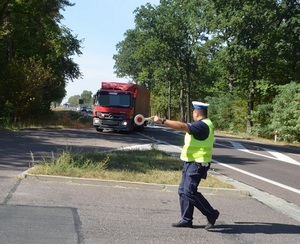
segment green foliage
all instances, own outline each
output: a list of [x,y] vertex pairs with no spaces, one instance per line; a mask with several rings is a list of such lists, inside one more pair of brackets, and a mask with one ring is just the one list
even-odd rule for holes
[[[271,137],[275,130],[280,131],[281,139],[288,141],[299,141],[298,128],[299,110],[295,93],[296,100],[289,100],[291,96],[283,95],[286,88],[281,91],[280,87],[291,82],[300,83],[300,60],[299,56],[300,16],[299,0],[294,1],[284,0],[249,1],[207,0],[203,1],[161,0],[158,6],[147,4],[135,10],[135,28],[126,31],[124,40],[117,44],[117,54],[114,55],[116,72],[119,77],[127,77],[151,89],[152,110],[157,113],[184,121],[190,121],[191,101],[196,100],[204,101],[206,97],[210,97],[211,110],[210,114],[217,128],[242,132],[246,130],[259,135]],[[80,53],[80,42],[68,28],[59,24],[62,17],[61,10],[73,4],[65,0],[42,1],[36,0],[26,1],[4,1],[0,5],[0,53],[1,57],[0,62],[0,103],[4,108],[0,110],[2,124],[48,113],[51,102],[59,101],[64,97],[66,82],[81,76],[78,65],[69,57]],[[87,91],[80,96],[88,106],[91,100],[91,94]],[[75,107],[80,99],[75,96],[70,103]],[[290,104],[283,112],[281,100]],[[294,87],[294,93],[299,87]]]
[[[81,95],[76,95],[69,97],[68,102],[69,103],[71,107],[85,106],[90,107],[93,105],[93,96],[92,98],[93,93],[90,91],[84,90]],[[80,99],[83,99],[84,103],[83,105],[80,105],[79,102]]]
[[254,123],[253,132],[258,136],[266,138],[273,139],[275,131],[278,131],[279,135],[278,140],[291,143],[299,143],[300,139],[300,84],[295,82],[290,83],[281,87],[277,96],[273,99],[272,103],[264,104],[259,105],[253,113],[253,119]]
[[[181,118],[185,118],[190,119],[190,102],[196,94],[191,92],[192,84],[197,84],[197,86],[202,88],[201,93],[205,93],[207,84],[211,82],[207,74],[207,62],[205,56],[208,53],[202,51],[202,43],[206,38],[203,25],[199,25],[198,21],[202,14],[198,1],[187,1],[182,4],[182,1],[173,0],[171,1],[161,1],[160,5],[155,7],[149,4],[142,6],[135,11],[135,15],[136,28],[125,33],[125,39],[117,45],[118,54],[114,55],[116,72],[120,76],[128,76],[138,82],[146,82],[150,88],[158,87],[152,90],[153,96],[160,97],[160,92],[168,87],[170,99],[155,103],[155,109],[168,108],[170,111],[172,103],[180,104]],[[182,94],[179,101],[172,102],[173,96],[171,96],[170,91],[176,94]]]
[[76,95],[69,97],[68,102],[69,103],[71,107],[78,107],[79,105],[79,99],[82,97],[79,95]]
[[254,123],[252,131],[255,136],[259,137],[268,138],[270,139],[274,137],[274,129],[270,128],[270,124],[272,120],[272,116],[274,108],[273,109],[273,104],[261,104],[256,107],[252,114],[253,123]]
[[[65,88],[67,80],[81,77],[78,65],[69,57],[76,54],[81,54],[80,49],[80,41],[72,35],[69,29],[60,25],[60,21],[63,17],[60,12],[67,6],[74,6],[69,1],[65,0],[42,1],[36,0],[30,0],[28,1],[6,1],[0,5],[1,12],[0,21],[0,53],[2,58],[0,60],[0,104],[4,104],[7,102],[12,105],[10,116],[14,119],[23,120],[33,116],[38,116],[49,111],[51,102],[61,101],[66,92]],[[0,117],[5,116],[1,109]]]
[[274,133],[277,129],[280,135],[278,139],[286,142],[299,143],[299,119],[300,115],[299,113],[300,109],[299,100],[299,84],[292,83],[285,86],[274,99],[272,103],[261,104],[256,106],[256,109],[251,112],[251,119],[253,122],[253,126],[250,135],[246,130],[247,111],[246,108],[247,101],[239,99],[240,98],[230,94],[217,97],[207,97],[206,100],[210,104],[209,111],[209,116],[213,122],[216,130],[227,131],[235,134],[246,133],[250,136],[253,136],[272,139],[274,138]]
[[233,108],[232,100],[232,96],[225,96],[221,97],[207,97],[207,102],[210,104],[209,109],[209,117],[212,121],[215,127],[215,129],[222,130],[229,130],[231,127],[231,123],[233,119],[232,106]]
[[220,41],[220,47],[222,54],[214,57],[222,58],[225,70],[224,74],[229,78],[233,79],[235,88],[235,92],[239,92],[241,96],[246,95],[248,102],[248,122],[251,124],[252,113],[255,108],[255,104],[259,104],[262,102],[269,102],[276,95],[274,86],[288,83],[294,80],[299,80],[299,39],[294,37],[300,34],[300,29],[296,26],[296,22],[299,27],[299,18],[300,14],[299,1],[276,1],[272,0],[260,1],[239,1],[239,2],[223,0],[211,0],[214,4],[213,11],[216,14],[214,20],[209,22],[213,32],[217,30],[217,36],[215,39]]
[[215,129],[224,131],[237,132],[245,132],[245,123],[247,115],[245,105],[246,101],[240,100],[232,95],[228,94],[221,97],[207,97],[206,100],[210,104],[209,109],[209,116],[213,123],[215,127]]
[[151,105],[152,113],[162,115],[162,117],[166,116],[167,112],[167,108],[168,104],[167,99],[168,95],[168,91],[167,87],[163,86],[163,84],[160,86],[155,86],[151,92]]
[[13,122],[14,117],[11,115],[14,114],[14,109],[13,105],[9,102],[7,100],[3,107],[2,112],[2,116],[0,118],[0,126],[5,127],[7,127],[11,125],[14,121]]
[[300,83],[293,82],[284,86],[283,85],[281,92],[276,97],[273,102],[274,108],[271,118],[273,119],[270,127],[274,130],[272,131],[278,130],[279,138],[284,141],[291,142],[300,142]]
[[26,60],[11,61],[7,67],[5,77],[0,84],[0,100],[3,104],[5,100],[12,104],[12,108],[10,116],[14,117],[18,117],[19,120],[25,119],[33,115],[37,116],[41,114],[49,112],[51,102],[57,100],[65,95],[65,89],[61,86],[61,82],[57,78],[54,73],[50,68],[45,69],[42,63],[42,60],[35,58],[30,58]]
[[85,107],[86,106],[92,106],[93,100],[92,102],[93,96],[92,98],[93,93],[90,91],[84,90],[82,93],[80,98],[83,99]]
[[[206,96],[210,97],[210,114],[215,123],[217,128],[239,132],[245,132],[269,137],[273,133],[270,127],[271,121],[274,127],[284,126],[285,140],[295,139],[285,130],[290,130],[289,125],[281,124],[276,124],[270,114],[275,108],[272,101],[278,93],[278,87],[293,81],[300,82],[300,60],[299,56],[300,16],[299,1],[278,1],[274,0],[258,1],[247,1],[210,0],[200,1],[162,0],[158,6],[147,4],[138,8],[135,12],[136,28],[125,33],[125,40],[119,43],[117,47],[118,53],[115,57],[117,74],[121,76],[129,76],[139,82],[146,81],[152,89],[152,101],[153,111],[164,115],[173,107],[172,117],[183,120],[189,120],[190,104],[192,100],[204,101]],[[291,118],[291,114],[298,114],[291,108],[287,108],[286,117],[293,125],[295,119]]]

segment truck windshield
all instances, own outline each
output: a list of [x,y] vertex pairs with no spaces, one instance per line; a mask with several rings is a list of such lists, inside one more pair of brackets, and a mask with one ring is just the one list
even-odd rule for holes
[[98,95],[98,97],[96,105],[104,106],[123,107],[130,107],[131,103],[131,94],[129,93],[108,92],[107,92],[100,92]]

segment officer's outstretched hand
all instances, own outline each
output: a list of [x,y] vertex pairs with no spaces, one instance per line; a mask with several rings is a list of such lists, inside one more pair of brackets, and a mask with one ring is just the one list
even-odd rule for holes
[[155,116],[151,116],[153,117],[153,121],[156,123],[160,123],[161,124],[162,123],[162,119],[156,115]]

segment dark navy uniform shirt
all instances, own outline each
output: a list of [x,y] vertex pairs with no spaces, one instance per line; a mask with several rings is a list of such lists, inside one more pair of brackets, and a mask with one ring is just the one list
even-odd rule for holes
[[205,140],[209,135],[209,128],[207,124],[201,120],[193,122],[187,124],[189,128],[190,132],[191,133],[188,133],[193,135],[195,139],[200,140]]

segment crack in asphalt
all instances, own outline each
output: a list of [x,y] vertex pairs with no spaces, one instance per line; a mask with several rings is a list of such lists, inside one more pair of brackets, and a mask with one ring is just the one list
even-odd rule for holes
[[13,187],[9,192],[7,196],[5,198],[2,204],[3,205],[5,206],[13,196],[13,195],[16,191],[21,182],[22,179],[18,179],[16,183],[15,183]]

